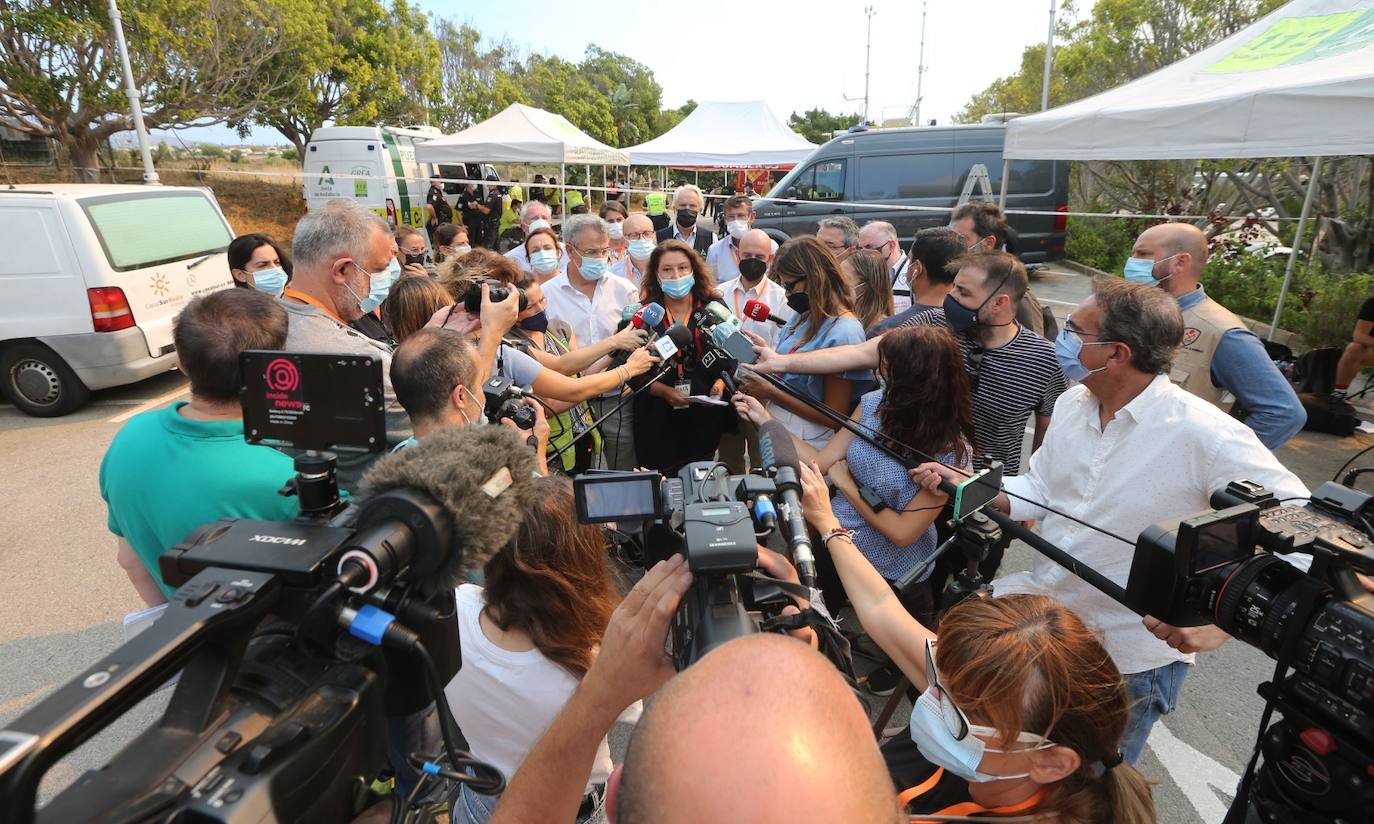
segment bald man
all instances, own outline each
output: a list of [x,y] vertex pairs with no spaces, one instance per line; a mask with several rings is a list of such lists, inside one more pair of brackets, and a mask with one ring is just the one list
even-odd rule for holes
[[862,707],[831,664],[803,642],[776,635],[753,635],[723,644],[676,677],[663,650],[671,617],[692,579],[679,555],[652,568],[616,609],[595,662],[570,700],[512,778],[491,823],[573,821],[599,744],[620,712],[636,699],[656,695],[633,734],[624,766],[612,774],[607,786],[607,816],[614,824],[749,822],[753,824],[825,824],[893,824],[900,821],[896,795]]
[[1259,339],[1234,314],[1207,296],[1200,282],[1208,258],[1208,241],[1203,231],[1188,223],[1166,223],[1149,228],[1136,239],[1131,257],[1125,264],[1125,279],[1163,288],[1177,299],[1183,313],[1185,328],[1183,342],[1169,377],[1182,388],[1230,412],[1232,397],[1246,414],[1244,421],[1267,448],[1278,449],[1303,427],[1307,415],[1291,385],[1278,370]]
[[625,256],[611,265],[611,271],[629,280],[637,286],[641,285],[644,273],[647,269],[649,258],[657,244],[656,230],[649,216],[641,212],[632,212],[625,220],[622,226],[622,232],[627,244],[627,250]]

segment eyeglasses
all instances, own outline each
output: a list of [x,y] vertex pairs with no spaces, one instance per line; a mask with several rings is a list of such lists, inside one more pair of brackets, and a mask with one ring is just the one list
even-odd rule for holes
[[805,279],[801,278],[789,279],[783,278],[778,281],[784,290],[784,292],[789,294],[796,290],[800,285],[804,283]]
[[848,247],[842,244],[837,244],[829,242],[823,242],[827,249],[833,252],[837,253],[845,251]]
[[[935,638],[926,638],[926,671],[929,689],[935,690],[939,700],[941,721],[956,741],[962,741],[971,734],[986,739],[1001,737],[1001,733],[994,728],[971,724],[966,715],[953,701],[948,690],[942,682],[935,661],[935,649],[937,642]],[[1004,753],[1044,749],[1056,745],[1042,734],[1020,731],[1013,743],[1033,745],[1015,750],[1004,750],[985,747],[983,752]]]
[[628,240],[652,240],[656,238],[656,234],[653,229],[634,233],[625,233],[624,237]]
[[605,246],[594,249],[576,249],[581,256],[596,258],[609,256],[610,250],[609,246]]
[[1100,333],[1095,333],[1084,330],[1080,328],[1070,320],[1065,320],[1065,330],[1081,338],[1085,336],[1094,337],[1100,337]]
[[887,245],[893,241],[889,240],[874,246],[865,245],[860,248],[869,251],[881,252]]

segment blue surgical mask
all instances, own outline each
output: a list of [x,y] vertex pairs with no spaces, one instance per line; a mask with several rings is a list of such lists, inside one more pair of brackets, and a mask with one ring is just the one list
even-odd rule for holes
[[280,267],[275,267],[270,269],[262,270],[252,273],[254,288],[275,297],[280,297],[288,280],[286,272]]
[[629,241],[628,246],[629,254],[633,257],[639,259],[647,259],[652,253],[656,245],[656,241],[652,239],[638,239]]
[[1089,369],[1082,364],[1080,358],[1083,345],[1099,345],[1111,341],[1101,341],[1090,344],[1085,344],[1078,335],[1066,328],[1061,328],[1055,342],[1055,355],[1061,369],[1070,380],[1080,382],[1095,373],[1104,370],[1105,366],[1094,369]]
[[661,286],[666,296],[676,299],[680,299],[691,293],[695,282],[694,275],[688,275],[677,279],[661,281]]
[[596,281],[601,279],[606,273],[608,266],[608,262],[606,258],[602,257],[582,257],[578,269],[581,276],[590,281]]
[[[983,740],[970,732],[960,741],[949,730],[943,719],[944,710],[936,688],[930,688],[921,694],[913,708],[910,717],[910,733],[922,756],[930,762],[967,781],[977,783],[1026,778],[1028,773],[1009,775],[991,775],[977,772],[986,752],[1006,752],[989,748]],[[1030,749],[1043,749],[1054,746],[1051,741]]]
[[370,274],[370,293],[359,301],[362,312],[367,313],[374,311],[385,301],[392,285],[399,276],[401,271],[399,263],[393,259],[387,268],[381,272]]
[[542,275],[547,275],[553,273],[557,267],[559,257],[556,250],[541,250],[533,252],[529,256],[531,266],[536,273]]
[[1158,286],[1171,277],[1171,274],[1159,279],[1154,278],[1154,271],[1156,266],[1181,254],[1177,253],[1157,261],[1146,258],[1131,257],[1125,261],[1123,274],[1125,279],[1132,282],[1152,286]]

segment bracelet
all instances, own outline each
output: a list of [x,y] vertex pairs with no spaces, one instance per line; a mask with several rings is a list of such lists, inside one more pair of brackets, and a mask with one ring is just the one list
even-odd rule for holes
[[852,544],[854,531],[840,526],[826,533],[822,538],[822,544],[827,547],[831,539],[838,537],[846,537]]
[[627,367],[623,365],[616,368],[618,373],[622,370],[624,370],[624,376],[621,380],[621,383],[626,383],[632,378]]

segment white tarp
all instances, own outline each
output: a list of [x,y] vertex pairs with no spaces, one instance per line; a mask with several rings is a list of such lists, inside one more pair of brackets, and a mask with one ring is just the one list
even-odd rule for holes
[[794,165],[805,160],[817,147],[792,130],[773,112],[764,100],[732,103],[706,102],[701,104],[674,128],[647,143],[627,148],[632,164],[669,166],[681,168],[753,168]]
[[1014,119],[1008,122],[1004,157],[1019,159],[1125,160],[1352,155],[1374,153],[1374,0],[1295,0],[1223,41],[1174,64],[1118,88],[1036,115]]
[[539,109],[516,103],[484,121],[458,133],[416,145],[416,159],[422,162],[499,162],[581,164],[629,166],[629,158],[624,151],[605,145],[579,130],[564,117]]

